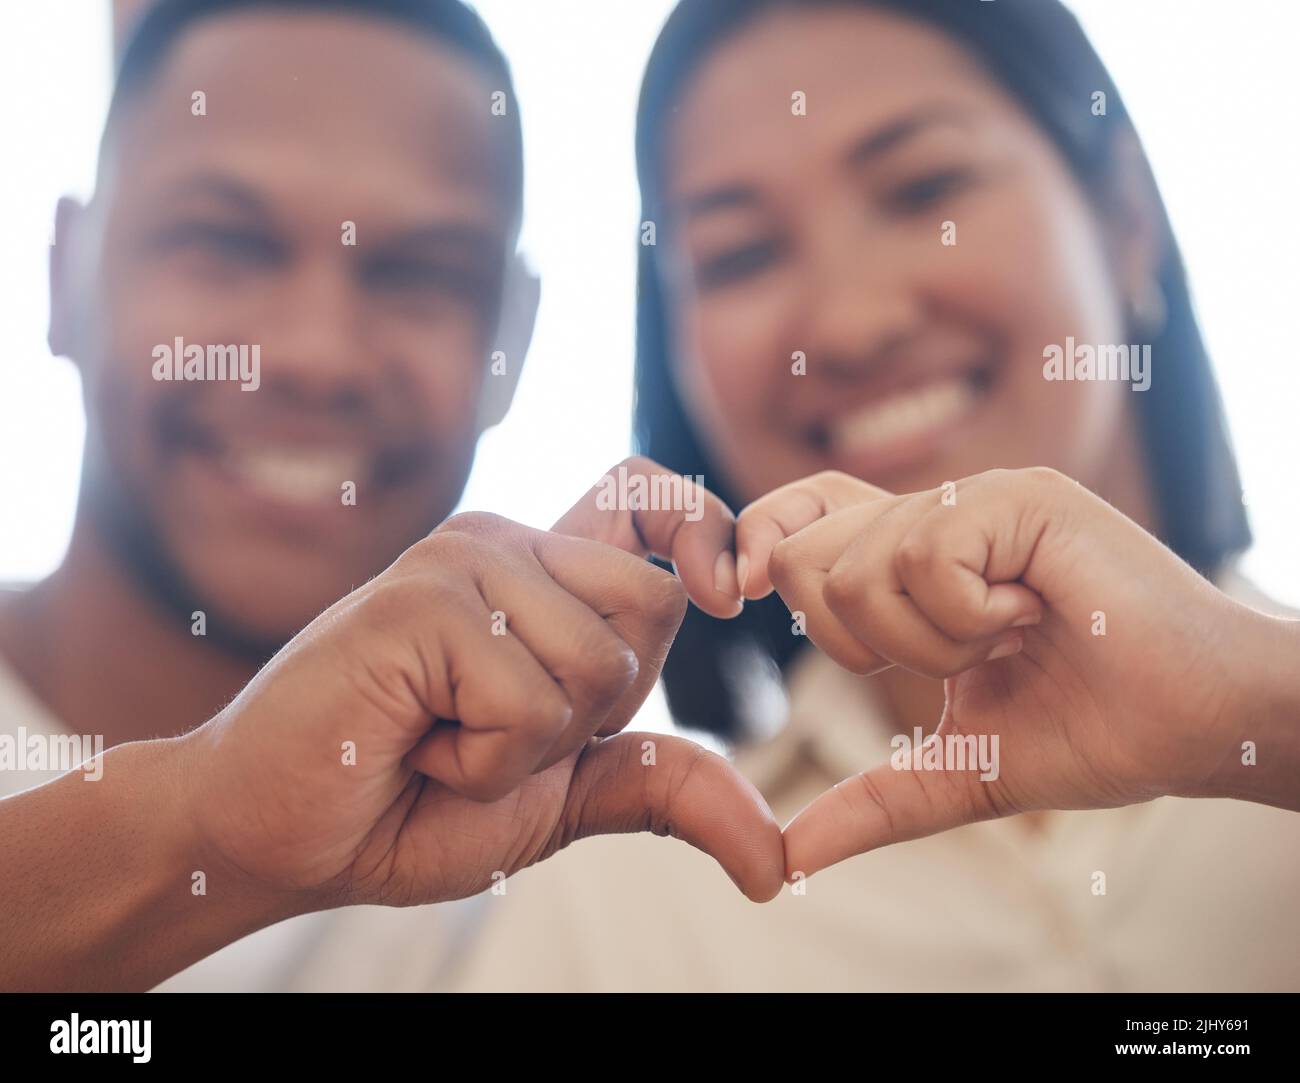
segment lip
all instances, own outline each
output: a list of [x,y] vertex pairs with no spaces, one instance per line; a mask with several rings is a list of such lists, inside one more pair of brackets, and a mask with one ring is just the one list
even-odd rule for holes
[[327,493],[321,481],[312,482],[312,494],[306,497],[288,496],[289,486],[285,483],[278,493],[275,485],[258,482],[247,466],[230,454],[213,454],[186,448],[180,452],[186,474],[196,486],[206,491],[234,519],[256,531],[269,530],[299,540],[310,540],[313,545],[328,544],[328,537],[347,525],[344,513],[353,510],[342,503],[343,481],[355,481],[359,500],[368,496],[367,476],[341,478]]
[[[914,373],[874,386],[869,396],[856,398],[851,404],[834,412],[809,430],[808,437],[833,468],[864,478],[883,477],[922,466],[968,438],[971,427],[980,420],[994,386],[992,364],[981,364],[918,375]],[[881,434],[880,428],[897,430],[895,435]]]

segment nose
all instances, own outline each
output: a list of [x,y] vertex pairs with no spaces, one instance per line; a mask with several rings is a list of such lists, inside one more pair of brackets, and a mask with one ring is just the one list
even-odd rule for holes
[[303,264],[287,276],[268,304],[262,350],[262,381],[270,392],[301,403],[330,408],[353,408],[362,400],[367,382],[374,378],[374,368],[368,355],[362,308],[346,268],[321,258]]
[[845,230],[841,228],[826,232],[812,250],[813,270],[806,278],[807,287],[805,332],[808,340],[809,371],[835,378],[858,378],[882,362],[912,336],[920,325],[922,312],[921,298],[904,271],[893,264],[887,252],[875,244],[868,230]]

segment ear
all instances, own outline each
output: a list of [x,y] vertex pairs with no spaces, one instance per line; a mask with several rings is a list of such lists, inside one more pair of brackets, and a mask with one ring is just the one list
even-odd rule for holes
[[514,395],[533,333],[540,299],[540,278],[529,269],[521,256],[517,253],[511,257],[506,270],[500,318],[479,401],[478,428],[479,433],[503,421]]
[[84,321],[84,306],[87,301],[85,276],[82,264],[83,226],[88,214],[88,210],[72,197],[63,196],[58,201],[55,218],[55,232],[50,247],[49,270],[50,311],[47,340],[51,352],[79,363],[76,357],[80,328]]
[[1161,265],[1166,255],[1164,248],[1165,229],[1157,187],[1136,132],[1129,128],[1122,128],[1115,136],[1112,173],[1108,185],[1109,201],[1108,240],[1121,301],[1130,309],[1159,281]]

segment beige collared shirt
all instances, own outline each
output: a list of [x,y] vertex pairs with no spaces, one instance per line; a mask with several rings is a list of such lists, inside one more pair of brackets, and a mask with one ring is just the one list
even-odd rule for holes
[[[787,886],[774,902],[757,906],[742,897],[711,859],[676,840],[641,835],[588,839],[507,881],[505,895],[490,897],[485,922],[450,981],[459,990],[1027,990],[1128,991],[1300,989],[1300,814],[1242,802],[1169,798],[1118,810],[1047,814],[1036,831],[1017,818],[977,824],[859,856],[807,880],[802,896]],[[891,730],[864,682],[810,650],[790,676],[790,725],[770,743],[738,753],[734,762],[764,793],[781,823],[833,783],[889,758]],[[1239,598],[1268,609],[1269,605],[1235,578],[1221,584]]]

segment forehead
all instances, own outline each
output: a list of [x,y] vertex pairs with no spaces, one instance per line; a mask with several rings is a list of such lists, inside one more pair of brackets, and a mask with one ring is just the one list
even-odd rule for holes
[[[448,206],[500,218],[511,213],[511,180],[515,168],[506,119],[491,114],[492,77],[452,46],[399,23],[350,15],[276,11],[244,11],[199,22],[184,32],[153,79],[126,103],[113,138],[112,173],[160,184],[208,166],[300,201],[332,196],[341,202],[436,197]],[[196,91],[204,94],[206,115],[195,116],[191,105]]]
[[[919,20],[864,6],[826,4],[795,11],[779,10],[761,17],[721,45],[703,63],[685,91],[665,133],[664,175],[674,188],[705,184],[751,170],[770,171],[777,161],[792,169],[826,151],[838,152],[872,128],[923,106],[959,105],[963,110],[1014,112],[1014,107],[971,54],[955,41]],[[792,95],[798,90],[806,96],[806,116],[792,114]]]

